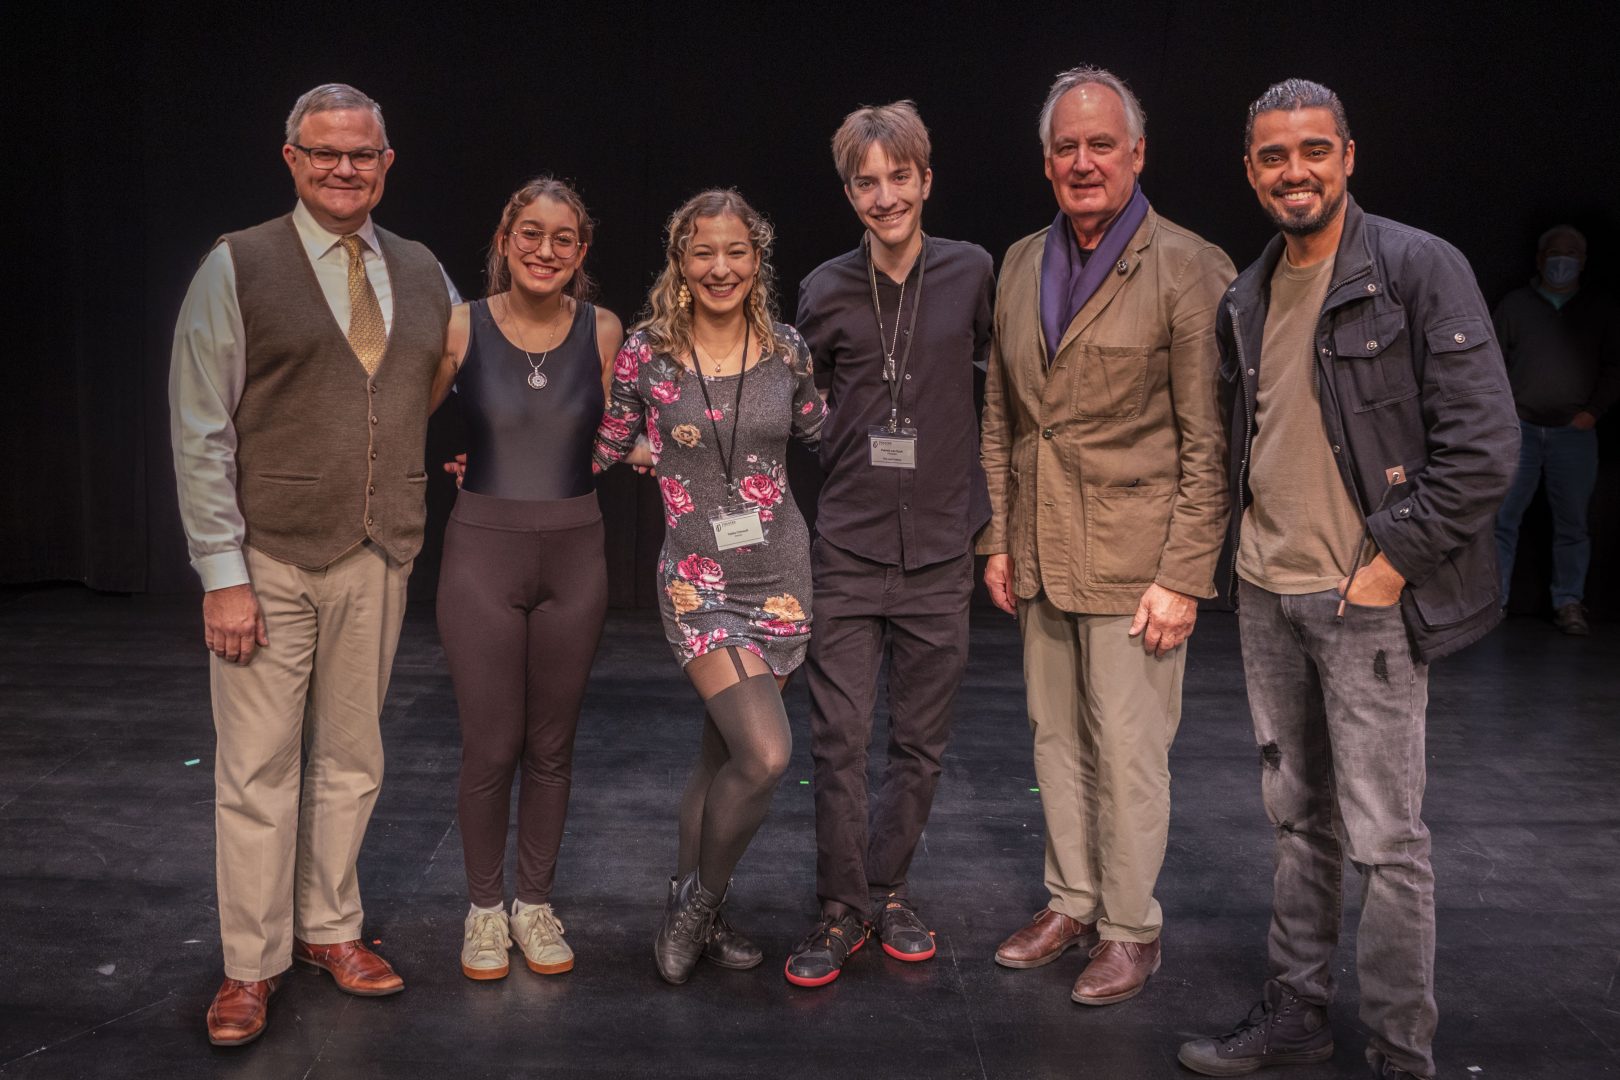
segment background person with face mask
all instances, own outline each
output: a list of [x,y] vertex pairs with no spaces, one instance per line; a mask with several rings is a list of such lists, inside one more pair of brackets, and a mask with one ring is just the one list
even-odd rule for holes
[[1586,635],[1589,629],[1582,600],[1591,550],[1587,516],[1598,473],[1597,419],[1620,398],[1620,309],[1610,297],[1579,288],[1586,257],[1586,238],[1572,227],[1559,224],[1539,237],[1536,275],[1529,284],[1506,294],[1493,315],[1506,362],[1522,431],[1519,465],[1510,492],[1499,511],[1495,528],[1504,603],[1508,598],[1520,523],[1544,476],[1554,527],[1551,593],[1555,624],[1565,634]]

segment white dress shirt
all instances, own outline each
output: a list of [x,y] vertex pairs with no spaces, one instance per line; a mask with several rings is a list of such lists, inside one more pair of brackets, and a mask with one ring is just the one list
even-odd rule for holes
[[[218,243],[205,258],[191,282],[176,323],[169,384],[172,443],[181,518],[192,564],[208,592],[250,581],[244,557],[245,525],[236,497],[236,436],[233,419],[246,379],[245,335],[237,297],[234,265],[228,243]],[[351,316],[348,286],[348,256],[340,244],[341,236],[322,227],[300,200],[291,217],[332,316],[341,332],[347,332]],[[376,231],[369,217],[356,232],[362,241],[362,260],[389,332],[393,326],[393,297],[387,268],[377,242]],[[452,305],[461,299],[447,274],[444,280]]]

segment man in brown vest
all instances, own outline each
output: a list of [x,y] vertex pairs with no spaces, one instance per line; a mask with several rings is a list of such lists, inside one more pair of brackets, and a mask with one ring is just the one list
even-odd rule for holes
[[353,87],[328,83],[301,96],[288,119],[283,150],[299,199],[292,213],[220,239],[194,277],[177,321],[170,378],[171,425],[181,513],[193,564],[206,590],[203,609],[216,731],[216,867],[225,979],[207,1014],[210,1041],[235,1046],[258,1038],[266,1025],[266,1001],[293,960],[330,972],[342,990],[369,997],[397,993],[404,984],[388,963],[363,946],[356,858],[381,782],[383,763],[379,718],[402,620],[407,579],[422,540],[425,513],[423,455],[431,377],[441,355],[453,290],[429,250],[376,227],[370,219],[393,159],[378,104]]

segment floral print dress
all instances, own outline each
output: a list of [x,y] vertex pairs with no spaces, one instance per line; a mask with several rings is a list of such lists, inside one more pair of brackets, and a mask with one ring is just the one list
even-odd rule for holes
[[[654,353],[642,331],[631,334],[616,357],[610,397],[595,440],[594,463],[598,471],[624,458],[644,431],[656,462],[667,528],[658,566],[661,584],[660,604],[666,636],[682,666],[712,650],[736,646],[756,653],[780,676],[802,663],[811,632],[811,584],[808,530],[788,487],[785,459],[790,436],[815,447],[827,410],[814,386],[809,349],[794,327],[776,324],[777,349],[739,376],[701,377],[667,354]],[[767,543],[720,552],[710,520],[724,509],[740,505],[758,508]],[[729,484],[720,451],[733,456]]]

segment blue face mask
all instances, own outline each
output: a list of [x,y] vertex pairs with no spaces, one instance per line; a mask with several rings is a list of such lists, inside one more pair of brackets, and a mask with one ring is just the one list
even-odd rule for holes
[[1549,286],[1555,288],[1564,288],[1577,283],[1581,270],[1581,261],[1574,256],[1554,255],[1545,258],[1541,273],[1543,281]]

